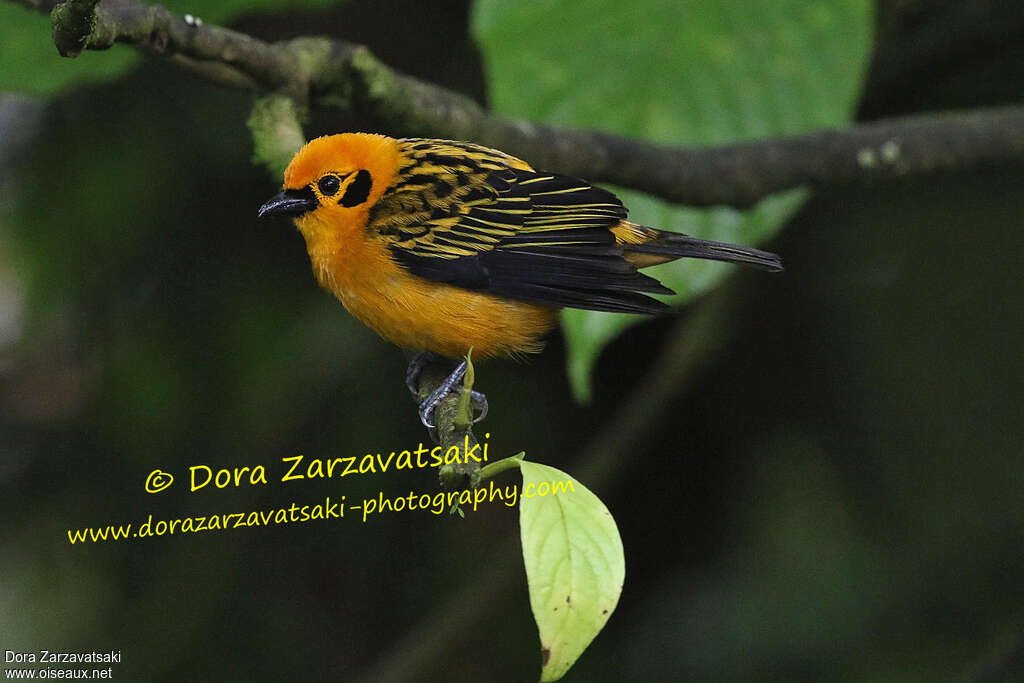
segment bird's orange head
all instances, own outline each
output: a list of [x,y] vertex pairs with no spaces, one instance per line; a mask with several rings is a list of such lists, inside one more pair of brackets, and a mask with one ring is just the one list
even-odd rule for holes
[[259,217],[270,215],[291,215],[308,240],[314,233],[342,230],[349,226],[365,226],[368,211],[394,181],[399,167],[399,153],[397,140],[381,135],[362,133],[345,133],[317,138],[307,143],[294,157],[285,171],[283,190],[265,203],[259,210]]

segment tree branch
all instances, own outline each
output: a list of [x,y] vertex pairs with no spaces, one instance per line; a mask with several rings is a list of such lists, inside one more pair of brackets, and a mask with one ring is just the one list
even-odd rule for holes
[[[118,43],[124,43],[165,56],[180,54],[196,60],[214,61],[232,67],[249,76],[262,88],[270,90],[281,88],[294,81],[296,65],[294,56],[287,50],[235,31],[176,16],[163,7],[126,0],[105,0],[99,5],[96,0],[70,0],[54,7],[51,14],[55,44],[62,56],[75,57],[83,50],[104,50]],[[92,15],[90,21],[82,21],[81,14],[88,9]],[[37,8],[46,11],[47,3],[42,1]]]
[[[104,0],[93,8],[94,0],[70,0],[54,9],[54,39],[64,55],[73,56],[83,49],[106,49],[118,41],[166,56],[209,79],[234,87],[284,93],[293,99],[300,119],[309,105],[346,108],[387,122],[396,133],[475,140],[521,156],[537,167],[638,189],[670,200],[698,206],[716,205],[749,206],[770,194],[796,187],[824,187],[1017,160],[1024,154],[1024,107],[932,114],[895,119],[806,134],[713,147],[670,147],[594,131],[576,130],[492,116],[469,98],[390,69],[363,47],[328,38],[304,38],[270,44],[235,31],[178,18],[165,9],[129,0]],[[45,12],[51,8],[52,0],[12,0]],[[83,11],[92,8],[92,20],[83,20]]]

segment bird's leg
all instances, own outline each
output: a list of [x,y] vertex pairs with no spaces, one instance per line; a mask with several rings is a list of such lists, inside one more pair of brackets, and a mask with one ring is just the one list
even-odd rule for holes
[[406,377],[406,385],[413,397],[417,399],[419,395],[418,388],[419,377],[424,367],[433,361],[438,359],[437,355],[427,351],[415,352],[410,360],[408,365]]
[[436,425],[432,422],[433,412],[439,402],[450,393],[455,386],[463,377],[467,368],[467,364],[464,359],[455,368],[442,382],[419,406],[419,414],[422,424],[429,429],[434,429]]
[[[444,380],[425,400],[420,403],[419,412],[422,424],[429,429],[435,429],[432,419],[433,412],[439,402],[455,389],[464,376],[467,368],[467,362],[463,359]],[[418,387],[419,375],[427,364],[437,359],[436,355],[429,352],[421,352],[412,358],[407,369],[406,381],[407,387],[415,398],[419,396]],[[477,423],[486,417],[488,410],[488,405],[486,397],[483,393],[476,391],[470,391],[470,405],[479,412],[472,422]]]

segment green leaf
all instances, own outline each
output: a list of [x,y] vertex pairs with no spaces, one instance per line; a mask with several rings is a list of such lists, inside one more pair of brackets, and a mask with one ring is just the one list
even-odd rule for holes
[[624,552],[617,527],[609,511],[596,495],[566,473],[550,466],[524,461],[520,465],[523,481],[520,509],[521,538],[532,611],[539,630],[542,658],[542,682],[560,680],[604,626],[617,604],[622,588],[625,572]]
[[[705,0],[697,3],[674,0],[549,0],[525,3],[477,0],[473,25],[488,66],[494,109],[503,114],[574,127],[593,128],[664,143],[710,145],[839,125],[850,119],[867,65],[871,40],[872,12],[871,0]],[[721,241],[750,244],[768,239],[799,206],[805,194],[798,192],[768,198],[747,212],[724,208],[700,210],[678,207],[639,193],[618,191],[636,222]],[[643,321],[642,317],[571,310],[563,313],[571,381],[578,398],[590,395],[590,371],[601,349],[627,326]],[[648,270],[677,292],[670,302],[681,305],[716,284],[735,267],[688,259]]]
[[[127,46],[117,45],[103,52],[87,51],[75,59],[61,57],[53,43],[49,16],[15,3],[0,1],[0,91],[17,91],[34,95],[50,95],[68,86],[80,86],[114,79],[140,63],[141,57],[135,50]],[[180,15],[190,13],[208,23],[225,24],[241,13],[259,10],[290,9],[327,6],[336,3],[331,0],[170,0],[159,4]]]

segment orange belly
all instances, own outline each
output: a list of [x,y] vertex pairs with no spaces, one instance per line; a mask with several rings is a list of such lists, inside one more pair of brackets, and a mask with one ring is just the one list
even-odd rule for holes
[[302,225],[315,275],[322,286],[334,293],[351,314],[389,341],[404,348],[430,351],[452,359],[464,356],[471,347],[475,358],[481,358],[538,352],[542,347],[541,337],[555,325],[556,311],[548,307],[502,299],[489,294],[467,290],[423,279],[409,273],[394,262],[386,248],[367,239],[316,239],[325,235],[314,225]]
[[474,357],[481,358],[537,352],[543,347],[540,339],[555,323],[554,310],[530,304],[502,300],[492,296],[431,282],[398,283],[392,282],[392,286],[350,289],[340,286],[330,288],[353,315],[386,339],[403,348],[430,351],[449,358],[463,357],[472,347]]

